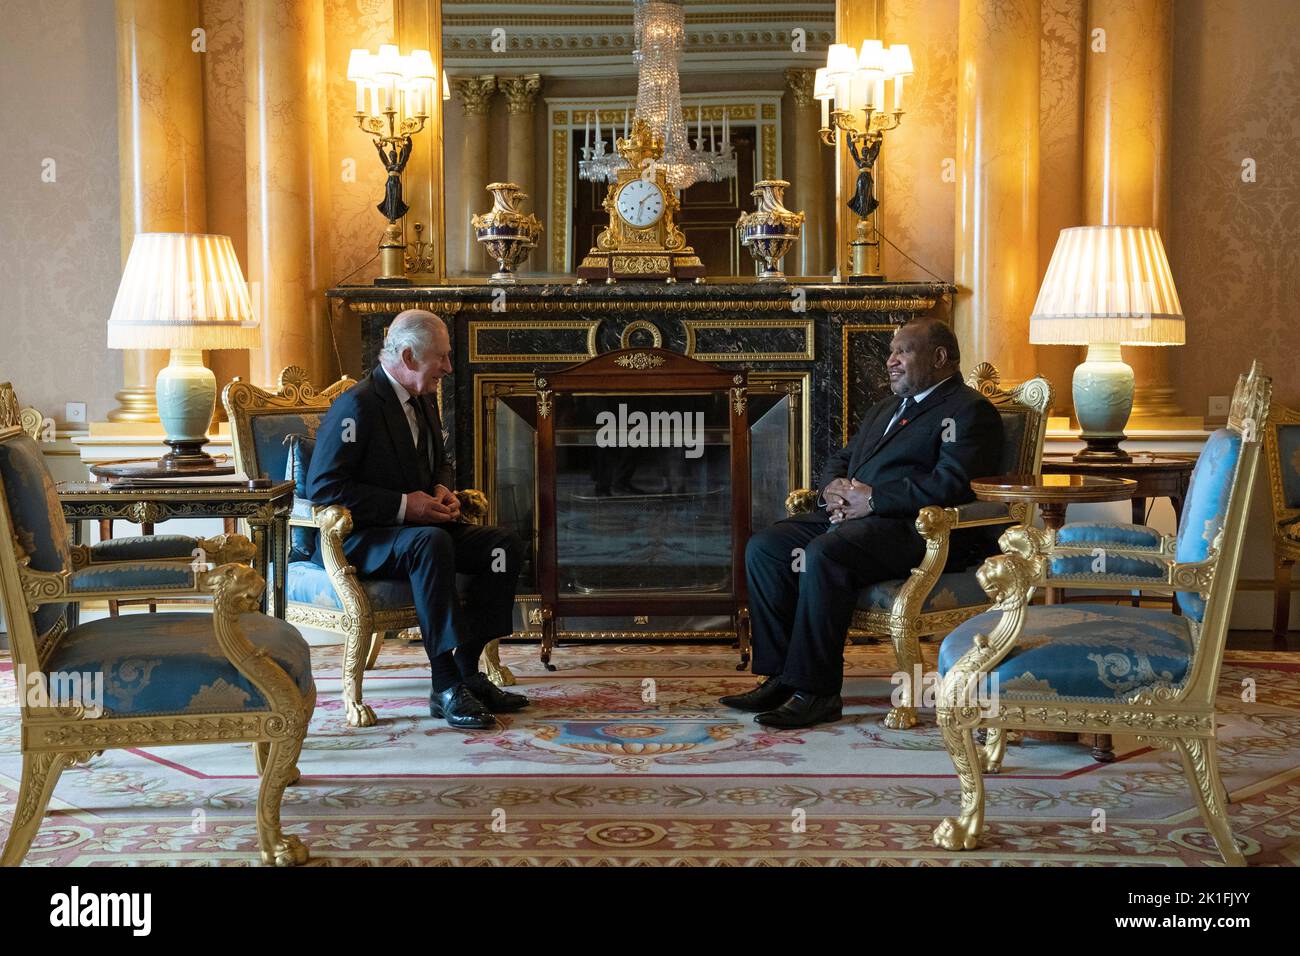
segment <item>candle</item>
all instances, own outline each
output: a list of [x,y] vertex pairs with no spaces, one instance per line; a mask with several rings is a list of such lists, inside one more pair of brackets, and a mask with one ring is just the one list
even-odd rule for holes
[[708,145],[710,151],[716,151],[714,131],[714,124],[711,118],[708,137]]
[[365,85],[363,80],[355,80],[356,90],[356,112],[360,114],[365,112]]
[[629,135],[629,111],[627,107],[625,107],[624,115],[623,136],[626,139]]
[[821,127],[825,129],[830,127],[829,113],[830,111],[830,101],[826,98],[820,99],[821,107]]
[[730,149],[729,122],[728,109],[724,106],[722,126],[722,132],[723,148],[724,152]]
[[885,96],[884,87],[885,81],[883,72],[876,77],[874,85],[874,94],[873,99],[877,109],[883,110],[885,105]]
[[603,154],[603,142],[600,124],[599,109],[594,110],[595,116],[595,137],[598,150]]
[[902,106],[903,82],[905,78],[901,75],[894,76],[894,112],[901,112]]
[[696,148],[698,151],[701,147],[702,141],[702,119],[703,107],[699,106],[697,109],[697,127]]
[[590,157],[591,141],[591,115],[587,112],[584,135],[584,156]]

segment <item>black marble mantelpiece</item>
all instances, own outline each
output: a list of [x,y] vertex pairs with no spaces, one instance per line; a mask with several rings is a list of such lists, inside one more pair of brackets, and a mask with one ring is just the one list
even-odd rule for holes
[[[811,471],[814,481],[827,457],[841,446],[866,409],[888,391],[884,365],[893,328],[915,315],[947,313],[945,302],[957,290],[945,283],[836,284],[792,281],[784,283],[741,282],[577,284],[571,281],[508,285],[477,283],[401,287],[341,286],[327,293],[335,304],[338,335],[352,339],[344,353],[361,356],[346,372],[358,377],[375,365],[386,326],[400,310],[423,307],[444,316],[451,330],[457,366],[443,397],[451,450],[473,448],[474,378],[489,373],[529,373],[536,369],[560,368],[619,347],[656,345],[720,364],[738,363],[756,371],[807,371],[811,378]],[[475,482],[473,455],[457,454],[458,481],[464,486]]]

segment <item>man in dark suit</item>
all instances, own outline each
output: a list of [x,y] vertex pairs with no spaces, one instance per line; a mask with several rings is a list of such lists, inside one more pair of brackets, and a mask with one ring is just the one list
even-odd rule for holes
[[[493,714],[517,710],[529,704],[526,697],[499,690],[477,667],[485,644],[512,632],[514,598],[524,550],[518,537],[506,530],[463,523],[457,498],[450,489],[455,480],[444,450],[436,393],[440,379],[452,370],[449,333],[441,318],[429,312],[409,310],[398,315],[389,328],[379,364],[368,377],[336,399],[318,429],[307,485],[307,496],[317,505],[338,504],[350,509],[355,527],[344,543],[347,559],[362,577],[409,578],[432,677],[431,714],[456,727],[478,729],[496,726]],[[472,576],[462,604],[456,589],[456,574]]]
[[[922,560],[925,544],[913,525],[920,508],[930,505],[953,506],[974,500],[969,480],[997,472],[1003,437],[1001,418],[991,403],[961,381],[958,343],[950,328],[938,319],[922,319],[901,327],[893,337],[887,368],[893,395],[870,408],[850,444],[828,460],[821,479],[820,510],[780,521],[750,538],[746,558],[755,673],[768,678],[752,691],[720,699],[725,706],[758,713],[757,722],[772,727],[803,727],[840,718],[844,643],[860,588],[875,582],[906,577]],[[984,534],[953,543],[949,566],[964,566],[978,551],[995,552]]]

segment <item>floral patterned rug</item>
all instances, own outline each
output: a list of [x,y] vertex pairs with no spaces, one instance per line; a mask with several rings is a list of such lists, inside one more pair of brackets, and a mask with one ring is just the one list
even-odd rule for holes
[[[427,717],[427,666],[421,646],[391,641],[366,679],[366,696],[381,720],[373,728],[347,728],[339,701],[339,646],[313,647],[320,699],[300,765],[302,780],[285,795],[285,828],[303,838],[318,865],[654,865],[1220,865],[1174,756],[1116,737],[1117,762],[1098,765],[1082,745],[1028,740],[1009,749],[1002,774],[988,778],[988,830],[982,848],[957,855],[930,843],[934,823],[957,810],[958,786],[930,713],[915,730],[891,732],[881,723],[891,694],[892,652],[882,645],[849,648],[844,720],[805,731],[771,732],[716,704],[719,695],[752,687],[752,677],[735,672],[735,651],[714,645],[568,645],[556,650],[557,673],[542,670],[534,646],[505,646],[502,654],[535,704],[494,731],[461,733]],[[64,774],[27,863],[31,865],[255,865],[253,810],[257,783],[247,745],[114,750]],[[1252,865],[1300,863],[1300,658],[1281,652],[1238,652],[1225,662],[1220,701],[1220,750],[1234,828]],[[6,833],[20,777],[19,724],[12,676],[0,678],[0,799]],[[1241,701],[1245,679],[1254,680],[1256,700]]]

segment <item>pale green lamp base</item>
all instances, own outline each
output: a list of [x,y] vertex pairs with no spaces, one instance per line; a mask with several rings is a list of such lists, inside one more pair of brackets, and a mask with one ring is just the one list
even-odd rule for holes
[[1124,430],[1132,411],[1134,392],[1134,376],[1132,368],[1123,361],[1119,344],[1089,344],[1086,360],[1074,369],[1072,391],[1076,415],[1082,428],[1080,436],[1086,447],[1074,456],[1076,461],[1102,461],[1129,462],[1132,458],[1119,447],[1126,437]]
[[204,366],[201,349],[172,349],[170,363],[158,373],[155,390],[158,413],[165,432],[165,441],[172,449],[158,462],[161,468],[176,470],[213,467],[213,459],[201,449],[208,440],[206,432],[214,411],[217,387],[215,374]]

